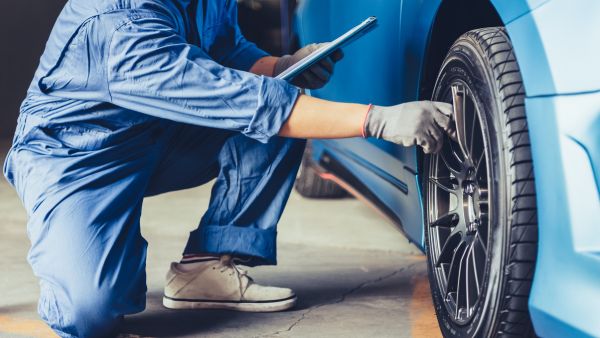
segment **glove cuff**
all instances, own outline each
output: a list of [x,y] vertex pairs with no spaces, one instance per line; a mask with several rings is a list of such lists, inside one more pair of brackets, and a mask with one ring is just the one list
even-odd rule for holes
[[368,116],[371,110],[372,110],[373,104],[369,104],[366,111],[364,116],[362,125],[361,134],[362,138],[367,138],[367,132],[366,132]]
[[279,57],[277,61],[275,63],[273,73],[273,77],[275,77],[280,74],[284,71],[289,67],[293,65],[292,63],[291,65],[291,55],[284,55],[280,57]]

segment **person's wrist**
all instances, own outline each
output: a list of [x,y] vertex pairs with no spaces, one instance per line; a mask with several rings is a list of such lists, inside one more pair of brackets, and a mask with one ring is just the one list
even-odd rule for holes
[[379,106],[375,105],[371,105],[368,111],[365,121],[364,129],[366,137],[370,137],[380,139],[384,139],[383,134],[385,127],[386,122],[389,118],[388,109],[390,107]]
[[373,104],[369,104],[366,109],[362,123],[361,134],[362,138],[366,138],[369,137],[368,133],[367,132],[367,123],[369,115],[373,107]]
[[274,77],[278,75],[279,74],[276,74],[277,65],[281,58],[282,57],[274,57],[276,58],[272,65],[271,70],[272,77]]

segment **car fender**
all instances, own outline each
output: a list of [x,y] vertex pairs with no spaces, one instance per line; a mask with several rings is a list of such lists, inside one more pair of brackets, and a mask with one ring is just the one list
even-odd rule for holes
[[523,2],[512,9],[505,0],[492,0],[509,33],[521,71],[527,96],[525,101],[536,183],[539,234],[537,263],[529,303],[530,313],[537,334],[544,337],[593,336],[600,334],[600,324],[596,319],[594,305],[600,303],[600,229],[597,224],[600,213],[600,80],[599,44],[594,43],[600,39],[600,3],[592,0],[575,1],[561,0]]

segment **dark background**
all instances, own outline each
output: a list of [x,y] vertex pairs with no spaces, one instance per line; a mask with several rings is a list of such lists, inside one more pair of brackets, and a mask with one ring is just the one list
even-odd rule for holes
[[12,137],[21,102],[24,98],[28,87],[37,66],[47,38],[54,22],[66,0],[1,0],[0,5],[0,42],[1,46],[0,53],[0,138],[7,138]]
[[[66,0],[0,0],[0,42],[2,47],[0,53],[0,139],[12,138],[20,106],[38,63],[51,29]],[[239,22],[247,38],[274,55],[279,55],[288,48],[285,37],[289,31],[284,30],[283,35],[281,28],[281,13],[280,0],[238,0],[239,6]],[[287,18],[291,16],[295,0],[284,0],[289,2]]]

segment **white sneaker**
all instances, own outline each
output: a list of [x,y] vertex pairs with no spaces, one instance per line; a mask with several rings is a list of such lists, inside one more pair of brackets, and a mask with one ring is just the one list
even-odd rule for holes
[[223,256],[219,259],[217,258],[199,263],[195,263],[197,267],[192,270],[185,269],[181,263],[172,263],[170,270],[167,274],[163,300],[163,306],[172,309],[226,309],[251,312],[270,312],[281,311],[291,308],[296,304],[297,298],[292,289],[264,286],[258,285],[248,276],[246,272],[235,265],[231,256]]

